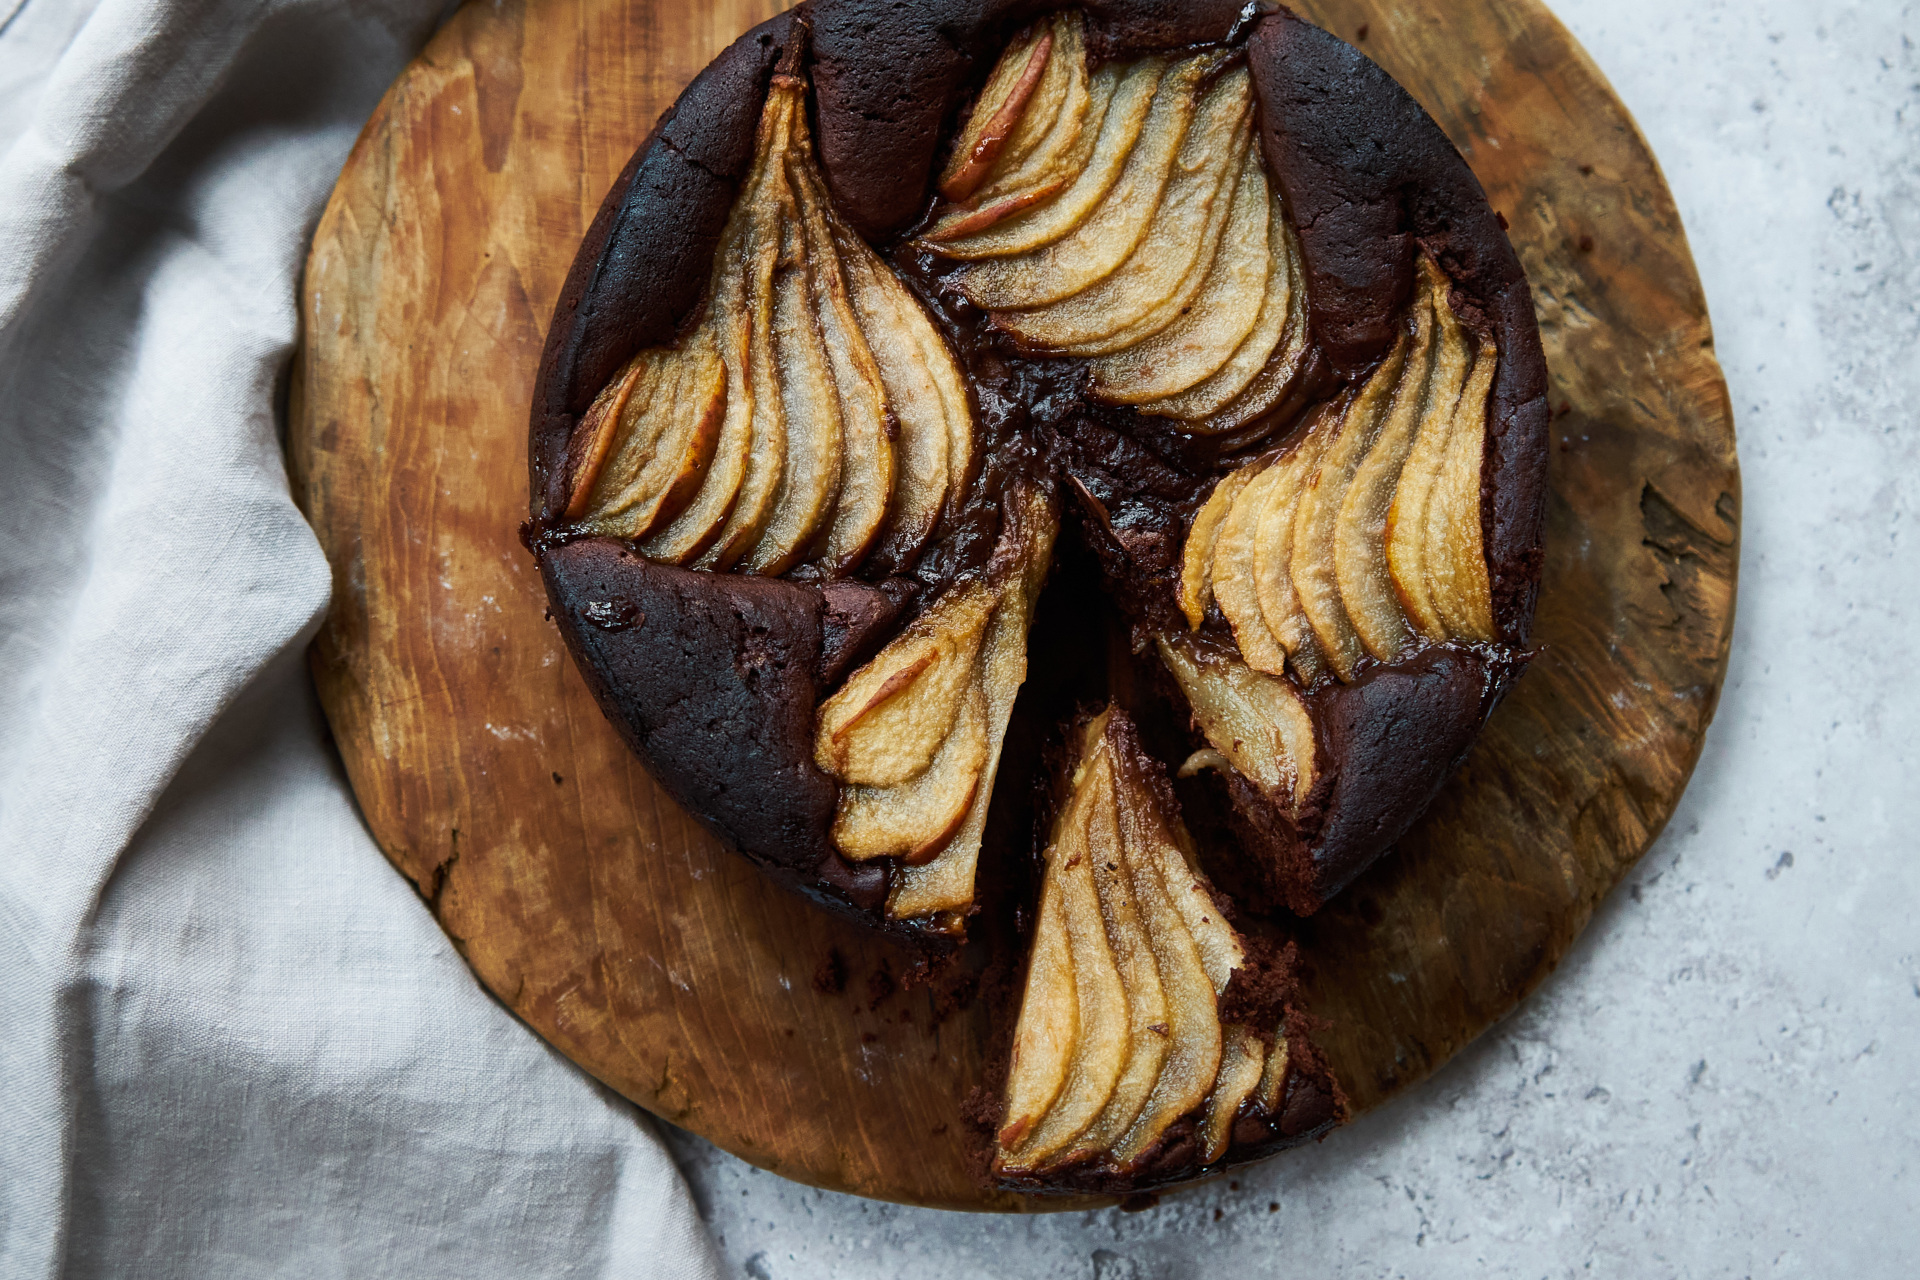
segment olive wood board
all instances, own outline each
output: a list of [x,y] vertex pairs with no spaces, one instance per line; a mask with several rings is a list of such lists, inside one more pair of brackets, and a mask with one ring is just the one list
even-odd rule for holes
[[[334,602],[310,655],[320,695],[368,826],[491,991],[557,1049],[634,1102],[757,1165],[820,1187],[919,1205],[1002,1210],[1060,1207],[983,1189],[968,1169],[961,1099],[983,1074],[984,1001],[938,1021],[929,988],[886,992],[901,956],[775,888],[661,793],[597,709],[549,620],[535,563],[516,538],[526,504],[526,419],[545,328],[577,244],[616,174],[684,84],[736,35],[783,7],[768,0],[503,0],[465,5],[391,87],[354,148],[319,225],[305,274],[288,443],[296,493],[333,565]],[[1369,874],[1298,930],[1324,1044],[1357,1114],[1415,1085],[1510,1010],[1558,964],[1594,910],[1668,821],[1696,760],[1725,675],[1735,596],[1740,492],[1731,412],[1683,228],[1650,149],[1594,64],[1538,0],[1301,0],[1302,14],[1358,44],[1423,102],[1465,155],[1506,220],[1533,287],[1553,383],[1551,487],[1534,663],[1426,817]],[[812,980],[836,947],[850,979],[837,995]]]

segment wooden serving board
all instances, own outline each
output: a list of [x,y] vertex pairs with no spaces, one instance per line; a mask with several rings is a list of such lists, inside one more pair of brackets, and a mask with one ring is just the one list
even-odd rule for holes
[[[578,241],[616,173],[683,85],[733,37],[781,7],[772,0],[505,0],[467,5],[393,85],[353,151],[318,229],[307,269],[289,446],[297,493],[334,565],[334,607],[312,651],[313,670],[353,786],[377,841],[421,892],[483,982],[545,1039],[629,1099],[758,1165],[818,1186],[917,1204],[979,1209],[1044,1208],[978,1188],[966,1170],[960,1100],[981,1074],[985,1021],[978,1006],[936,1023],[928,990],[885,993],[900,958],[775,889],[667,800],[605,722],[564,652],[516,527],[526,509],[525,421],[545,326]],[[1682,228],[1652,154],[1595,66],[1536,0],[1296,0],[1304,14],[1363,46],[1425,104],[1464,152],[1505,217],[1533,284],[1554,384],[1552,489],[1536,663],[1498,712],[1465,768],[1401,847],[1302,929],[1314,1011],[1331,1023],[1324,1041],[1356,1110],[1374,1108],[1432,1072],[1539,984],[1671,814],[1699,752],[1726,670],[1737,560],[1739,489],[1731,412]],[[818,991],[813,976],[836,946],[850,976],[844,994]]]

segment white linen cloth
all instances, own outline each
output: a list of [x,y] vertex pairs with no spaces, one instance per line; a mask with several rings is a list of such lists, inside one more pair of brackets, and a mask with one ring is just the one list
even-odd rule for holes
[[330,576],[316,540],[290,501],[275,418],[296,331],[296,289],[310,231],[362,121],[438,19],[443,0],[0,0],[0,1259],[0,1276],[700,1276],[718,1274],[687,1190],[647,1121],[550,1050],[482,991],[403,879],[386,865],[359,819],[313,700],[302,652],[326,608]]

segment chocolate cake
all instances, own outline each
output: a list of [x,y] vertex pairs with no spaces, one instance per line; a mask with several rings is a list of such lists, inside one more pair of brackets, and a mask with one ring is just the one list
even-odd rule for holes
[[[528,540],[568,647],[605,712],[662,785],[738,851],[819,905],[934,956],[959,944],[980,911],[1016,923],[1002,1080],[982,1083],[983,1158],[994,1180],[1023,1190],[1129,1192],[1180,1181],[1324,1132],[1343,1110],[1294,989],[1286,923],[1335,895],[1417,820],[1523,667],[1539,572],[1545,460],[1545,369],[1525,276],[1474,175],[1414,99],[1354,48],[1280,8],[1204,0],[1098,0],[1068,9],[1006,0],[814,0],[747,33],[690,84],[622,172],[581,246],[551,327],[532,408]],[[1096,585],[1110,605],[1078,611],[1030,665],[1028,636],[1047,593]],[[1033,823],[1034,736],[1049,734],[1063,763]],[[1071,686],[1104,710],[1078,719],[1032,692]]]

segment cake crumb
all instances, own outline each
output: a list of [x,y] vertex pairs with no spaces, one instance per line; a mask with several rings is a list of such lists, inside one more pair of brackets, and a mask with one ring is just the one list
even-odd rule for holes
[[822,994],[833,995],[841,994],[845,989],[847,978],[846,963],[838,948],[831,948],[812,979],[814,988]]

